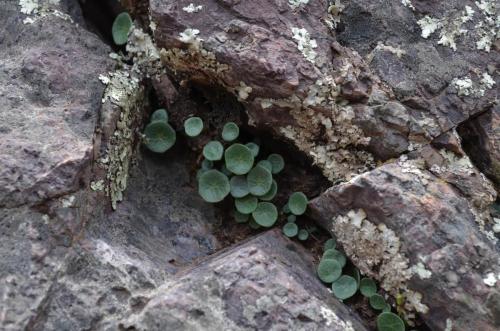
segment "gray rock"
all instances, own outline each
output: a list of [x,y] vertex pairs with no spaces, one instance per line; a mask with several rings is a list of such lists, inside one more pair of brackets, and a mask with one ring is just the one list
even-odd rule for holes
[[500,283],[496,278],[500,273],[498,252],[486,232],[480,230],[481,220],[467,200],[450,186],[426,170],[416,161],[400,161],[396,163],[387,164],[357,177],[349,182],[335,186],[311,202],[312,215],[327,229],[336,235],[347,254],[363,273],[381,281],[381,287],[394,296],[401,292],[406,298],[405,308],[418,310],[422,318],[432,330],[443,330],[450,321],[455,329],[466,330],[476,328],[483,330],[498,330],[498,309],[495,303],[500,293]]
[[308,253],[301,247],[283,236],[279,230],[272,230],[236,247],[222,253],[189,271],[178,279],[157,290],[141,312],[131,316],[123,325],[126,328],[133,328],[137,330],[165,330],[169,329],[184,330],[289,330],[367,330],[352,312],[334,298],[314,274],[314,266]]

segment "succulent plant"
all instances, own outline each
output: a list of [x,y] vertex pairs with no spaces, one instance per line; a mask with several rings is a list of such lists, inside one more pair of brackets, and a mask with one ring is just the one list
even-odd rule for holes
[[249,148],[251,150],[254,157],[254,158],[258,156],[260,149],[259,145],[258,145],[255,143],[251,142],[244,145]]
[[378,331],[404,331],[405,329],[405,325],[402,319],[397,315],[393,313],[389,312],[382,312],[377,318],[377,327]]
[[371,307],[377,310],[383,310],[386,306],[386,302],[384,298],[379,294],[375,294],[369,297],[369,302]]
[[161,121],[168,122],[168,114],[166,110],[164,109],[157,109],[156,112],[155,110],[151,116],[150,122],[158,121]]
[[308,239],[309,235],[309,232],[308,231],[304,229],[300,229],[298,233],[298,238],[300,241],[304,241]]
[[329,249],[324,252],[322,258],[327,258],[336,260],[340,264],[342,268],[346,265],[346,260],[347,262],[346,256],[341,252],[335,249]]
[[294,215],[289,215],[287,218],[287,222],[292,222],[290,223],[296,222],[296,216]]
[[321,259],[321,260],[318,266],[317,271],[318,276],[323,282],[327,283],[331,283],[338,279],[341,275],[342,272],[342,268],[338,262],[334,260],[330,259]]
[[286,236],[291,238],[297,235],[298,233],[298,226],[294,223],[287,222],[283,227],[283,232],[285,235]]
[[343,300],[347,299],[351,297],[356,293],[357,289],[357,282],[352,276],[343,275],[332,283],[332,290],[334,295],[339,299]]
[[215,169],[205,171],[199,178],[198,183],[198,190],[201,197],[206,201],[212,203],[220,202],[229,194],[230,190],[230,186],[229,181],[226,175]]
[[192,117],[185,120],[184,125],[185,133],[190,137],[195,137],[199,135],[202,132],[203,128],[203,122],[201,118],[197,117]]
[[237,210],[241,213],[245,214],[249,214],[255,211],[257,207],[258,201],[259,200],[255,197],[250,195],[247,195],[247,196],[240,198],[235,199],[235,206]]
[[223,151],[224,153],[224,148],[222,144],[218,141],[214,140],[209,142],[204,146],[203,151],[203,155],[207,160],[212,161],[217,161],[222,159]]
[[267,159],[271,164],[272,166],[272,172],[273,174],[277,174],[283,170],[285,165],[284,160],[282,156],[278,154],[270,154]]
[[375,283],[372,279],[368,278],[362,278],[360,282],[359,288],[362,295],[369,298],[374,295],[377,291],[377,287]]
[[132,20],[129,14],[125,12],[123,12],[116,17],[113,23],[112,28],[112,34],[115,44],[119,45],[123,45],[127,43],[128,39],[128,35],[130,30],[132,26]]
[[231,195],[235,198],[240,198],[244,197],[249,194],[249,190],[246,177],[244,176],[233,176],[230,180],[231,191]]
[[325,251],[329,249],[335,249],[336,245],[336,240],[333,238],[331,238],[327,240],[324,244],[324,249]]
[[252,168],[254,162],[254,158],[251,150],[247,147],[239,143],[235,143],[228,148],[224,153],[225,165],[228,170],[237,175],[243,175],[248,173]]
[[278,217],[278,212],[276,207],[272,203],[266,202],[259,202],[254,212],[253,210],[252,216],[256,223],[264,227],[271,227],[276,221]]
[[277,183],[275,180],[272,180],[272,184],[271,187],[268,192],[264,195],[259,197],[260,200],[265,201],[269,201],[273,199],[276,196],[278,188]]
[[299,216],[300,215],[304,214],[305,211],[307,207],[308,201],[308,200],[304,193],[300,192],[295,192],[289,197],[288,204],[289,208],[292,213]]
[[158,153],[162,153],[166,151],[172,147],[175,143],[176,139],[176,134],[174,130],[167,122],[163,121],[155,121],[148,124],[145,129],[144,133],[146,138],[145,141],[145,145],[152,151]]
[[250,193],[256,196],[263,196],[270,191],[273,182],[272,175],[268,170],[261,166],[257,164],[247,175],[247,180],[248,186]]
[[267,160],[262,160],[258,162],[257,165],[261,166],[268,170],[268,171],[272,173],[272,166],[271,162],[270,162]]
[[222,135],[223,140],[229,142],[233,141],[238,138],[239,134],[239,127],[233,122],[229,122],[225,124],[223,128]]

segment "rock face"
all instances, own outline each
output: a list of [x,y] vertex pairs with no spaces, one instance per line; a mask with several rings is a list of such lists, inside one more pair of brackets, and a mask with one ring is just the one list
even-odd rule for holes
[[[189,10],[189,1],[150,1],[156,40],[159,46],[167,48],[162,54],[163,61],[182,77],[207,85],[216,82],[239,97],[244,103],[249,114],[249,123],[269,130],[293,142],[322,168],[325,175],[331,180],[344,179],[375,165],[374,159],[386,160],[424,145],[485,109],[496,99],[495,68],[499,58],[495,56],[494,18],[498,9],[493,1],[474,2],[450,1],[445,4],[421,2],[413,6],[411,1],[394,1],[387,5],[379,0],[350,1],[332,6],[326,0],[314,0],[302,2],[262,0],[249,2],[207,1],[197,10]],[[429,17],[433,13],[439,13],[440,17]]]
[[484,330],[497,330],[500,325],[498,319],[498,299],[500,295],[500,282],[496,281],[500,274],[498,252],[491,240],[478,228],[477,219],[469,202],[452,187],[419,166],[412,160],[385,165],[357,177],[349,182],[333,187],[311,202],[312,212],[322,225],[337,236],[347,254],[359,268],[361,272],[379,279],[383,288],[394,295],[403,291],[406,296],[406,306],[420,312],[423,319],[432,330],[443,330],[450,323],[456,328],[462,330],[477,328]]
[[131,317],[123,326],[137,330],[229,330],[277,329],[324,330],[367,330],[346,307],[336,301],[322,284],[313,274],[314,268],[304,248],[283,237],[280,230],[270,231],[228,251],[222,253],[188,272],[175,281],[159,289],[146,305],[140,314]]

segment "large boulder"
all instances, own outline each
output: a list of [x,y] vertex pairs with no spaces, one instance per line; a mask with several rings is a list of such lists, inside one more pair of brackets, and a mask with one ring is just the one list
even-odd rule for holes
[[499,254],[494,245],[495,238],[480,230],[481,222],[472,204],[451,186],[425,169],[420,162],[404,160],[388,164],[356,177],[350,181],[333,187],[311,202],[312,215],[327,229],[336,235],[346,253],[363,273],[379,280],[383,289],[394,296],[405,295],[405,310],[419,312],[426,324],[433,330],[443,330],[449,325],[461,330],[478,328],[482,330],[497,330],[500,325],[499,315],[500,279]]

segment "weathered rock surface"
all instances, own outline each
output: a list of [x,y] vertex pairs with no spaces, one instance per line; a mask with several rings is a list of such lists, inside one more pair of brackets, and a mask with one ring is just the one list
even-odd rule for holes
[[[412,6],[398,0],[387,4],[378,0],[350,1],[330,8],[327,0],[312,0],[305,3],[265,0],[247,2],[205,1],[199,10],[188,11],[189,1],[151,1],[152,23],[156,26],[155,37],[159,47],[166,47],[161,58],[181,77],[207,85],[216,82],[235,94],[243,101],[250,116],[249,123],[261,127],[266,127],[277,135],[291,140],[317,163],[330,180],[350,178],[353,174],[374,166],[373,159],[387,160],[429,142],[495,103],[498,58],[495,54],[494,17],[499,10],[493,1],[474,2],[450,1],[445,4],[421,2]],[[434,34],[427,36],[428,27],[421,20],[434,13],[439,13]],[[446,37],[440,45],[435,37],[440,32]]]
[[465,330],[477,328],[484,330],[497,330],[499,326],[500,269],[499,262],[500,257],[492,241],[480,230],[469,202],[452,187],[425,170],[415,161],[400,161],[396,163],[387,164],[357,177],[346,183],[335,186],[311,202],[312,212],[325,228],[335,234],[346,252],[362,272],[380,280],[383,288],[394,295],[400,292],[405,293],[407,309],[412,307],[421,313],[422,318],[432,330],[443,330],[450,321],[455,329]]
[[304,248],[284,237],[279,230],[273,230],[259,236],[239,246],[222,253],[188,272],[175,281],[157,290],[141,312],[130,317],[123,326],[137,330],[263,330],[361,330],[367,330],[345,306],[333,298],[327,289],[314,275],[314,266]]
[[497,105],[490,110],[467,122],[460,126],[458,131],[462,138],[464,148],[475,164],[495,185],[497,192],[500,192],[500,107]]

